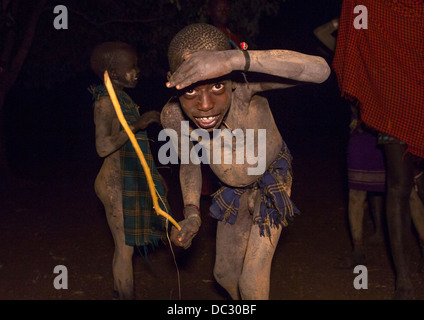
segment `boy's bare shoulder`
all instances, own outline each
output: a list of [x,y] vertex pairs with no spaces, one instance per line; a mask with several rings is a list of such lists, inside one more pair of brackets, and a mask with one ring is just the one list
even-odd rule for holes
[[95,100],[94,106],[96,107],[100,107],[100,108],[104,107],[108,107],[113,106],[112,103],[112,102],[109,96],[103,96],[98,99]]
[[181,125],[181,121],[185,120],[184,119],[184,116],[182,112],[181,108],[178,102],[174,101],[175,102],[168,102],[163,108],[161,112],[161,123],[164,129],[165,128],[177,128]]

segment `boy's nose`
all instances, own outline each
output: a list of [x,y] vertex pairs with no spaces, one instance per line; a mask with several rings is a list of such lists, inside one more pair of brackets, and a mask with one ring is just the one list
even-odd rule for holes
[[205,111],[205,112],[211,110],[214,106],[213,100],[211,98],[207,93],[201,93],[199,96],[197,106],[198,110]]

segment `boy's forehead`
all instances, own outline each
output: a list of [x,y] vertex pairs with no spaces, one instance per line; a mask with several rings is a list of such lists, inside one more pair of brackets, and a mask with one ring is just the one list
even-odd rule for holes
[[136,53],[135,49],[134,49],[130,47],[120,47],[116,49],[117,54],[124,55],[127,57],[137,57],[137,53]]
[[119,62],[132,62],[138,60],[137,54],[134,49],[133,51],[131,48],[119,48],[116,52],[116,57],[117,57],[116,61]]

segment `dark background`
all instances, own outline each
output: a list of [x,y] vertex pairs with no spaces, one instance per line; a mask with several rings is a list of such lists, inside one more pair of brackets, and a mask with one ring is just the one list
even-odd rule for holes
[[[137,88],[127,91],[144,112],[153,109],[160,110],[172,93],[165,87],[167,67],[165,51],[170,39],[185,23],[196,22],[198,7],[193,12],[176,10],[171,1],[63,1],[70,8],[79,9],[79,13],[69,12],[69,30],[54,30],[52,9],[56,2],[41,17],[33,44],[20,74],[6,97],[1,128],[6,141],[6,153],[12,179],[2,186],[0,236],[0,299],[112,299],[112,267],[113,243],[102,205],[94,193],[94,180],[102,162],[95,152],[92,97],[86,88],[99,81],[88,68],[89,50],[98,42],[117,39],[132,40],[139,51],[142,76]],[[347,219],[346,147],[349,135],[350,108],[340,96],[336,78],[333,72],[324,84],[312,84],[266,93],[277,124],[293,155],[294,180],[291,197],[302,213],[283,232],[273,260],[270,298],[275,300],[338,299],[391,299],[394,288],[394,273],[386,243],[376,247],[367,247],[369,288],[365,290],[353,289],[353,271],[334,268],[337,261],[351,251]],[[332,54],[312,35],[315,28],[338,16],[341,1],[287,0],[281,2],[276,15],[262,15],[257,23],[258,33],[247,41],[252,49],[286,49],[323,56],[331,66]],[[203,225],[190,250],[185,251],[174,248],[179,269],[182,299],[228,299],[227,295],[215,282],[212,273],[214,258],[216,221],[206,217],[210,200],[207,196],[202,198]],[[149,254],[150,265],[136,252],[134,259],[136,299],[179,299],[176,272],[169,245]],[[122,18],[146,17],[155,21],[155,30],[146,23],[131,29],[127,23],[107,25],[107,29],[97,27],[87,17],[110,20],[114,3],[129,3],[128,10],[120,6]],[[160,169],[170,187],[170,202],[177,220],[181,219],[181,198],[178,180],[178,166]],[[69,273],[69,290],[53,289],[53,267],[59,264],[66,265]],[[417,289],[416,299],[424,299],[422,276],[413,269],[413,279]],[[373,232],[372,217],[367,213],[364,220],[365,237]],[[411,241],[411,252],[415,269],[418,260],[417,243]],[[147,131],[152,139],[156,139],[159,127],[152,127]],[[179,1],[183,6],[196,5],[199,1]],[[156,151],[160,146],[154,141],[151,148]],[[141,40],[150,35],[150,43]]]
[[[89,69],[87,64],[77,67],[78,73],[65,70],[69,67],[66,61],[52,64],[58,71],[47,68],[51,74],[66,72],[74,76],[63,83],[60,76],[55,76],[55,84],[43,80],[43,75],[39,73],[40,80],[28,83],[26,76],[32,67],[25,65],[23,71],[7,97],[5,105],[4,131],[7,145],[7,155],[11,169],[16,176],[27,176],[35,173],[41,177],[46,174],[43,170],[34,170],[34,165],[41,166],[47,169],[56,163],[66,161],[95,162],[100,159],[95,155],[92,99],[87,87],[100,82]],[[331,62],[331,54],[312,34],[313,29],[337,16],[340,9],[340,1],[287,0],[281,3],[277,16],[265,16],[260,19],[258,26],[259,32],[254,40],[255,48],[262,49],[284,48],[310,54],[322,55]],[[303,112],[302,120],[304,128],[308,130],[312,129],[308,123],[310,119],[317,119],[317,115],[326,114],[331,117],[322,119],[332,126],[346,121],[344,107],[333,103],[339,94],[333,77],[327,83],[316,88],[308,88],[312,94],[293,94],[293,98],[280,98],[277,93],[269,93],[279,103],[270,102],[276,118],[289,118],[284,113],[287,105],[292,106],[296,112]],[[141,70],[145,67],[156,71],[143,75],[137,88],[127,92],[145,110],[155,109],[159,111],[173,93],[165,87],[167,64],[166,58],[160,51],[153,67],[141,59],[140,64]],[[71,34],[78,28],[74,24],[79,20],[69,11],[69,30],[55,30],[53,35],[61,34],[60,39],[67,38],[76,41]],[[53,42],[58,39],[35,38],[32,50],[37,52],[37,46],[43,46],[45,42]],[[89,60],[88,50],[81,53],[80,61]],[[54,19],[54,15],[43,14],[42,20]],[[63,39],[58,44],[58,55],[63,49]],[[52,52],[48,51],[45,60],[51,59]],[[40,72],[40,67],[33,67],[34,72]],[[31,52],[27,64],[32,63]],[[74,48],[75,44],[69,43],[69,48]],[[41,86],[45,81],[50,87]],[[330,112],[326,109],[331,107],[335,109]],[[141,49],[144,44],[136,44]],[[56,45],[49,43],[53,49]],[[299,108],[293,107],[295,103]]]

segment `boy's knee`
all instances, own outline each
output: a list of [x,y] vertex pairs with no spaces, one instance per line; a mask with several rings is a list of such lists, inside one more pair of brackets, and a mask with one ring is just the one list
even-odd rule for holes
[[265,271],[260,271],[252,273],[247,272],[243,272],[240,278],[238,283],[241,296],[243,300],[265,300],[269,299],[269,275],[259,275],[259,273]]
[[227,271],[223,269],[218,266],[215,266],[213,272],[214,277],[217,282],[223,287],[225,288],[230,287],[235,285],[237,286],[238,279],[237,279],[233,276]]

